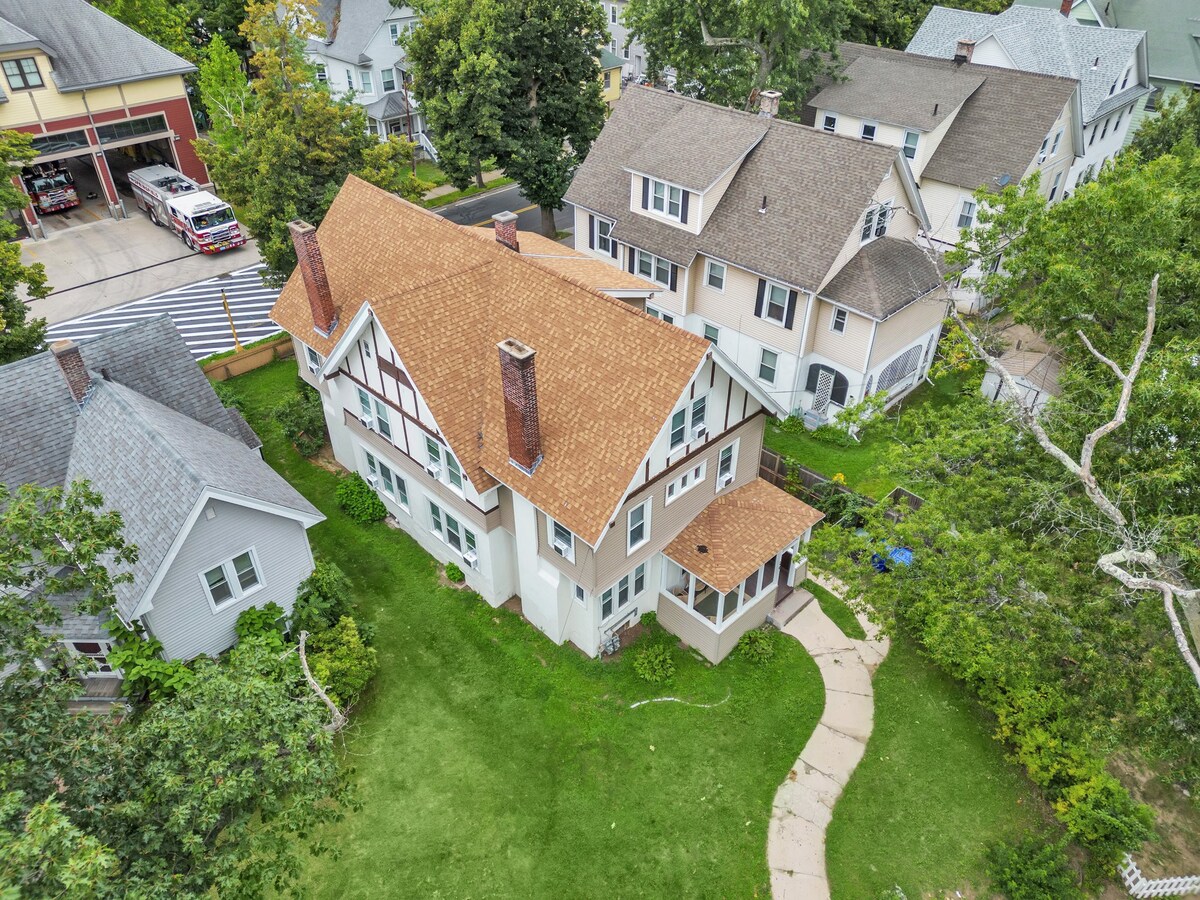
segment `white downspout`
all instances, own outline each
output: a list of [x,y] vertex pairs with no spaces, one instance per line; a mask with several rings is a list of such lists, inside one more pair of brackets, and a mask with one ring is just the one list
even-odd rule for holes
[[809,292],[802,328],[800,347],[797,355],[796,370],[791,401],[787,411],[790,416],[798,404],[798,397],[804,370],[803,361],[806,355],[805,351],[812,312],[816,299],[815,292]]

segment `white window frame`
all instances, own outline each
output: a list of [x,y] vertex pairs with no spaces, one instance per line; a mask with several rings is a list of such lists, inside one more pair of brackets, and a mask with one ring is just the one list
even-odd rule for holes
[[[761,347],[760,357],[757,375],[758,380],[769,385],[774,386],[778,377],[779,352],[766,347]],[[772,372],[772,376],[769,380],[764,378],[762,374],[765,362],[765,356],[770,353],[774,358],[773,364],[769,367]]]
[[1049,153],[1049,157],[1051,158],[1056,157],[1064,131],[1063,129],[1060,129],[1055,133]]
[[[763,318],[781,325],[786,324],[787,308],[790,295],[790,291],[786,286],[766,280],[763,298]],[[772,306],[778,306],[780,311],[778,316],[772,315]],[[782,300],[777,299],[777,294],[782,296]]]
[[646,309],[647,314],[653,317],[673,325],[675,321],[675,317],[671,314],[650,306],[648,305]]
[[345,72],[348,89],[352,91],[355,90],[354,74],[352,70],[346,67]]
[[[198,575],[204,594],[210,606],[211,611],[215,614],[256,594],[266,586],[261,563],[257,553],[256,547],[252,545],[248,548],[201,570]],[[243,589],[234,564],[234,559],[249,554],[252,569],[257,580],[256,584],[247,589]],[[214,599],[206,576],[217,569],[221,570],[223,578],[231,593],[230,597],[219,602]]]
[[[600,594],[600,614],[602,623],[609,621],[620,613],[645,592],[646,588],[648,571],[646,562],[637,566]],[[604,608],[606,602],[610,604],[610,611],[605,615]],[[636,589],[639,578],[643,584],[641,590]]]
[[703,324],[703,337],[715,346],[719,346],[720,336],[720,328],[713,324],[707,322]]
[[389,24],[389,32],[393,45],[400,45],[400,37],[402,30],[400,23],[393,22]]
[[1056,197],[1060,188],[1063,176],[1063,172],[1060,170],[1055,176],[1051,189],[1048,195],[1048,200],[1052,202]]
[[[595,230],[593,242],[596,250],[605,254],[611,256],[613,247],[617,241],[611,235],[611,231],[614,226],[613,222],[599,217],[595,217]],[[608,232],[602,232],[600,226],[607,226]]]
[[[425,441],[427,462],[426,465],[426,474],[436,478],[436,480],[441,481],[446,467],[442,451],[442,445],[429,436],[425,435]],[[438,468],[438,473],[435,477],[427,470],[434,466]]]
[[[641,548],[649,541],[651,524],[652,501],[648,499],[629,510],[627,514],[627,556]],[[635,528],[640,530],[640,538],[635,540]],[[640,514],[640,520],[635,523],[635,514]]]
[[[873,142],[876,140],[878,132],[878,123],[867,120],[863,120],[860,129],[860,139],[866,141]],[[867,136],[867,129],[870,128],[870,137]]]
[[[906,158],[914,161],[918,151],[920,139],[920,132],[910,129],[906,129],[904,133],[902,151]],[[913,138],[910,145],[909,138]]]
[[[396,84],[395,71],[394,67],[387,67],[381,70],[381,85],[384,93],[394,92],[396,89]],[[389,88],[389,80],[390,79],[391,85]]]
[[359,76],[360,84],[362,88],[361,92],[365,95],[374,95],[374,82],[371,70],[360,70]]
[[[658,283],[670,291],[671,275],[671,261],[643,250],[636,249],[636,269],[635,273]],[[647,264],[649,271],[643,271],[643,262]],[[665,277],[659,277],[659,272],[665,269]]]
[[650,185],[648,210],[657,215],[676,221],[681,221],[684,189],[680,186],[656,179],[650,178]]
[[610,4],[610,24],[618,24],[618,12],[617,3]]
[[375,427],[378,433],[390,442],[393,434],[390,422],[389,412],[385,403],[379,397],[372,397],[374,408]]
[[[959,229],[969,228],[974,228],[977,211],[977,202],[972,198],[962,198],[959,207],[959,214],[957,220]],[[968,225],[961,224],[965,216],[968,220]]]
[[[575,564],[575,536],[571,531],[551,517],[547,517],[547,539],[550,550],[560,556],[571,564]],[[559,528],[570,539],[562,541],[567,544],[566,552],[560,551],[555,545],[556,532]]]
[[885,236],[894,210],[894,198],[890,198],[869,207],[864,214],[863,223],[860,233],[860,246]]
[[327,83],[328,79],[327,69],[325,64],[316,64],[315,69],[315,74],[317,82],[322,83]]
[[587,595],[585,590],[582,585],[571,581],[572,587],[572,594],[575,600],[585,607],[587,604]]
[[[706,261],[705,280],[705,286],[724,294],[727,275],[727,265],[710,259]],[[720,281],[719,286],[713,283],[714,276]]]
[[845,334],[848,321],[848,310],[840,307],[834,307],[831,316],[829,330],[833,333],[843,335]]
[[[718,455],[715,483],[717,494],[731,486],[736,477],[739,440],[735,440],[721,449]],[[722,479],[726,474],[730,475],[729,484],[722,486]],[[728,471],[723,471],[727,457],[728,459]]]
[[323,359],[312,346],[305,345],[306,355],[306,359],[310,373],[316,375],[323,363]]
[[674,410],[669,421],[669,453],[688,444],[688,437],[687,406]]
[[1042,142],[1038,154],[1038,163],[1040,164],[1046,161],[1048,157],[1048,146],[1051,139],[1050,135],[1047,135]]
[[699,484],[705,481],[707,473],[707,460],[691,467],[685,472],[667,485],[664,506],[671,504]]
[[835,133],[838,121],[838,116],[834,113],[824,113],[822,121],[822,130],[828,133]]
[[464,483],[465,481],[461,466],[453,452],[447,446],[445,454],[445,469],[446,483],[457,493],[461,495],[465,493]]

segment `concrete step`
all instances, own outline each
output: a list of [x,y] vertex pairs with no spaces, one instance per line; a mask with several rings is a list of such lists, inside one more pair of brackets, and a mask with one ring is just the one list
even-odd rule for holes
[[802,588],[796,588],[793,593],[784,599],[781,603],[777,604],[767,618],[767,622],[777,628],[781,629],[815,599],[812,593]]

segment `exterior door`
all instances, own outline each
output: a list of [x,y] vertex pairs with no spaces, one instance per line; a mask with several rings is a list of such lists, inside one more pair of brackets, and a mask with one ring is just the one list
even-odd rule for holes
[[781,557],[778,577],[776,597],[776,605],[790,595],[794,590],[792,585],[790,576],[792,567],[793,555],[792,551],[785,551]]

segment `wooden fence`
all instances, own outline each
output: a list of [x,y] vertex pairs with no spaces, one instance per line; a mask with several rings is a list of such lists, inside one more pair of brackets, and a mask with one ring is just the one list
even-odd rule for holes
[[1131,856],[1126,853],[1124,864],[1120,870],[1123,881],[1131,897],[1140,898],[1150,898],[1200,895],[1200,875],[1151,879],[1145,878]]
[[[798,463],[790,463],[777,452],[764,447],[760,459],[760,477],[784,490],[788,490],[809,502],[821,499],[815,490],[818,486],[832,483],[831,479]],[[914,512],[925,503],[921,497],[901,487],[896,487],[884,500],[888,508],[885,515],[893,521],[897,521],[903,516],[905,507]],[[854,494],[853,490],[842,484],[833,484],[833,489],[841,493]],[[875,505],[876,501],[864,495],[859,495],[867,505]]]
[[202,368],[205,375],[214,381],[223,381],[261,367],[275,360],[294,356],[294,347],[290,335],[285,334],[274,340],[245,349],[205,364]]

